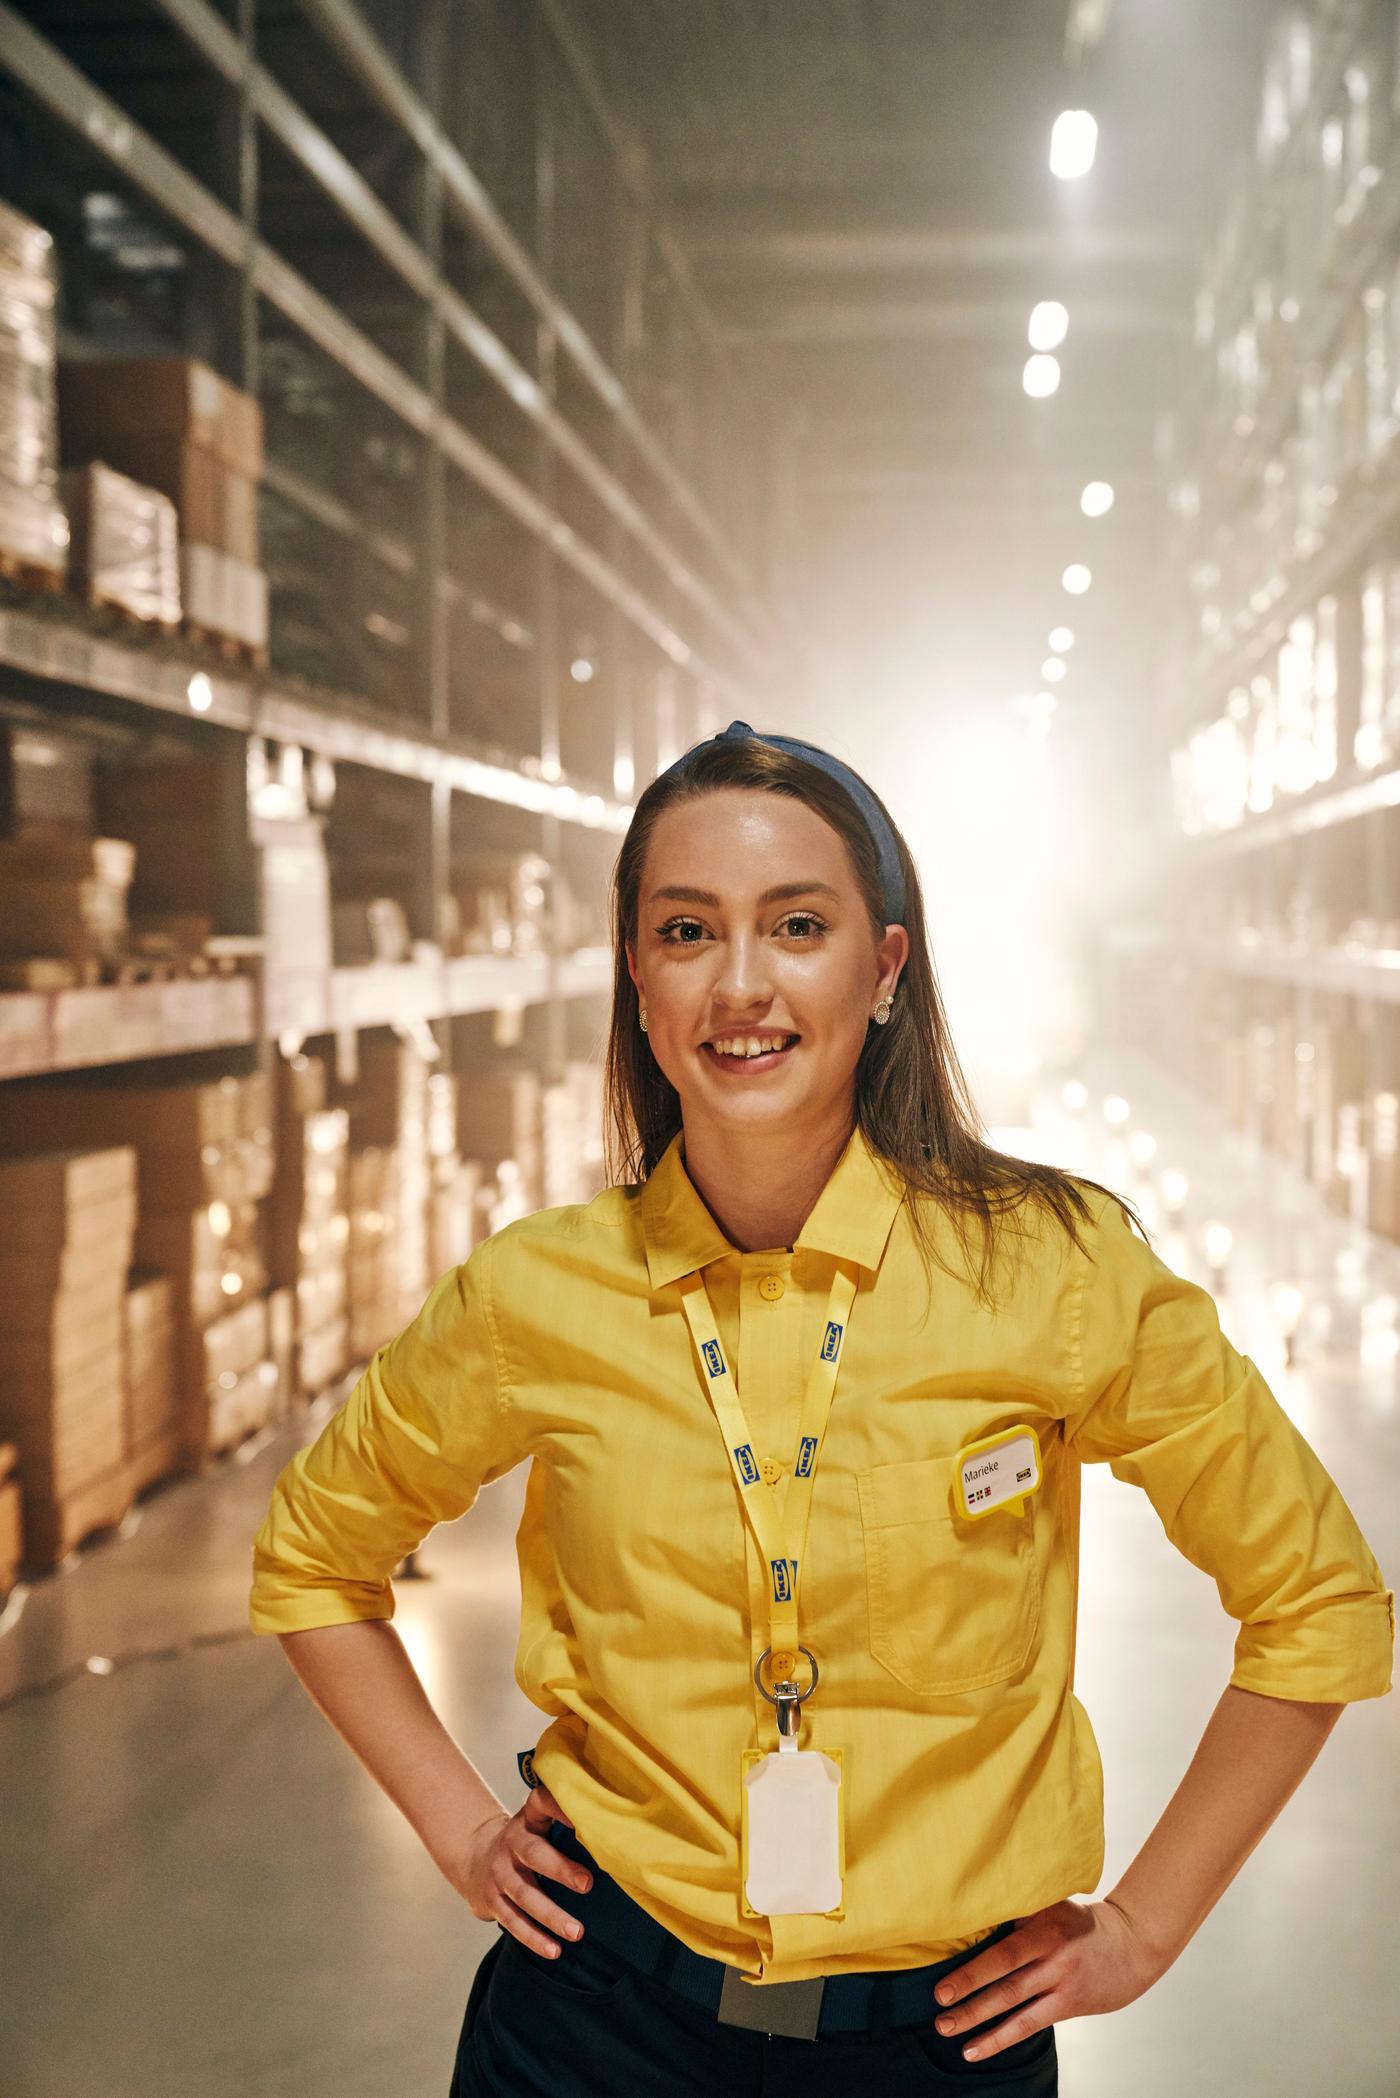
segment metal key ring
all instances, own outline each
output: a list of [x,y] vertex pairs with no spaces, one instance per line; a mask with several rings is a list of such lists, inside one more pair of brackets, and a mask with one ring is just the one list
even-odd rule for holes
[[[795,1692],[797,1704],[803,1702],[816,1687],[819,1677],[818,1665],[811,1651],[800,1645],[796,1650],[808,1658],[812,1671],[812,1680],[806,1689]],[[755,1667],[754,1674],[756,1685],[765,1698],[776,1706],[779,1699],[764,1686],[761,1674],[764,1662],[772,1655],[771,1647],[763,1651]]]

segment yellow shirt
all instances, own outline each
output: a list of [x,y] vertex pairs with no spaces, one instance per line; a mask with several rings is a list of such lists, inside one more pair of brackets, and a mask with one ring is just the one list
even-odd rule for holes
[[[965,1948],[1004,1920],[1097,1887],[1104,1861],[1102,1766],[1087,1713],[1073,1695],[1080,1463],[1100,1461],[1147,1492],[1175,1546],[1213,1577],[1238,1630],[1232,1683],[1277,1697],[1332,1702],[1378,1697],[1390,1688],[1395,1601],[1339,1490],[1250,1361],[1223,1338],[1211,1295],[1168,1269],[1105,1196],[1089,1188],[1091,1265],[1046,1215],[1028,1212],[993,1313],[935,1263],[927,1290],[901,1189],[856,1129],[791,1251],[737,1251],[689,1182],[679,1133],[648,1180],[512,1222],[437,1283],[414,1322],[376,1356],[343,1406],[281,1473],[253,1549],[252,1628],[268,1634],[394,1614],[391,1572],[432,1526],[468,1510],[482,1484],[532,1460],[518,1545],[523,1609],[515,1678],[548,1719],[534,1763],[600,1865],[685,1944],[764,1980],[917,1965]],[[846,1816],[844,1915],[744,1919],[740,1906],[740,1752],[775,1746],[773,1712],[752,1678],[768,1639],[767,1586],[683,1313],[677,1278],[701,1268],[757,1451],[788,1464],[837,1258],[858,1264],[858,1282],[811,1504],[800,1590],[800,1636],[822,1665],[799,1743],[844,1750]],[[951,1512],[953,1459],[970,1441],[1027,1422],[1038,1431],[1045,1480],[1024,1508],[969,1521]],[[940,1252],[963,1275],[949,1219],[935,1211]]]

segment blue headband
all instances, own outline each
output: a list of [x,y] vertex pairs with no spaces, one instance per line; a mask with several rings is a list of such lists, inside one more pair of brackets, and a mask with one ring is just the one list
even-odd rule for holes
[[[905,892],[901,863],[891,828],[865,784],[840,760],[816,746],[782,735],[760,735],[744,722],[736,720],[710,741],[718,743],[751,739],[785,751],[815,765],[841,784],[857,805],[874,843],[887,924],[904,924]],[[703,743],[693,746],[659,777],[683,774],[696,752],[709,746]]]

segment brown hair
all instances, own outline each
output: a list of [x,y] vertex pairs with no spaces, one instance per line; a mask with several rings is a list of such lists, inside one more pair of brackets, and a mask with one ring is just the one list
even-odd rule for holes
[[[855,1074],[855,1114],[868,1145],[892,1167],[911,1198],[928,1197],[951,1218],[965,1255],[969,1251],[966,1218],[976,1215],[983,1226],[984,1262],[975,1284],[979,1298],[991,1305],[985,1277],[996,1251],[996,1223],[1028,1202],[1045,1206],[1083,1252],[1074,1219],[1091,1220],[1086,1186],[1117,1199],[1147,1238],[1145,1227],[1125,1198],[1096,1181],[997,1151],[987,1143],[951,1038],[929,948],[921,888],[907,843],[890,820],[904,875],[909,952],[887,1025],[870,1024]],[[607,1171],[610,1184],[647,1178],[682,1124],[679,1095],[661,1070],[640,1028],[637,993],[627,967],[625,945],[637,939],[640,882],[651,833],[661,814],[681,802],[728,789],[761,789],[800,800],[831,826],[844,841],[877,942],[885,932],[884,905],[873,840],[855,802],[840,783],[814,764],[755,739],[701,743],[691,754],[685,774],[662,775],[643,790],[613,869],[611,903],[615,966],[611,1022],[605,1060]],[[938,1257],[920,1199],[907,1203],[916,1242],[925,1260]]]

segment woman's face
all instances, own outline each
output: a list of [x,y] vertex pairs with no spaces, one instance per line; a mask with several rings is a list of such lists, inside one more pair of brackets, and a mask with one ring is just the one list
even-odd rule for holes
[[[647,1014],[650,1049],[678,1094],[688,1128],[699,1118],[742,1130],[809,1129],[854,1111],[854,1074],[876,1001],[893,989],[908,952],[907,933],[896,925],[877,944],[841,837],[822,818],[792,797],[758,789],[716,791],[672,807],[654,825],[642,871],[636,943],[627,945],[628,968]],[[754,1057],[717,1051],[716,1041],[747,1050],[751,1040],[791,1042],[796,1044]]]

